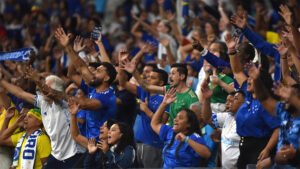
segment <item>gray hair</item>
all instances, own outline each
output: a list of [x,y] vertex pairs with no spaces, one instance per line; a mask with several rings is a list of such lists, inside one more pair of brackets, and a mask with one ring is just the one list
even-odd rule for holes
[[50,88],[52,88],[52,89],[60,92],[64,92],[64,81],[62,79],[55,75],[50,75],[46,77],[45,82],[52,81],[53,81],[53,84],[51,84]]
[[194,113],[200,113],[201,115],[202,111],[202,107],[203,103],[198,101],[199,102],[195,102],[190,105],[190,108],[195,107],[197,110],[198,111]]

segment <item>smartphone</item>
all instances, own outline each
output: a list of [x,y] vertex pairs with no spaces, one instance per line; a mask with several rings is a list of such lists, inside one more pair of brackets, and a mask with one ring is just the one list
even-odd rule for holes
[[102,30],[102,26],[95,26],[91,35],[91,38],[95,40],[97,40],[98,39],[100,34]]

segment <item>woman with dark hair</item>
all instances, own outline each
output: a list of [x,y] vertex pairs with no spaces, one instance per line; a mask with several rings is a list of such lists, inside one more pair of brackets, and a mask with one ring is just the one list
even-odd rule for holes
[[162,118],[163,113],[168,105],[176,100],[175,94],[177,93],[175,88],[169,90],[165,95],[164,99],[160,106],[154,115],[151,122],[151,126],[153,129],[160,137],[165,143],[163,151],[163,157],[164,163],[163,168],[188,167],[199,167],[201,162],[201,158],[207,159],[210,157],[211,153],[204,141],[198,133],[196,133],[200,131],[198,122],[195,113],[188,109],[184,109],[179,112],[176,116],[174,120],[174,126],[169,126],[162,123],[160,119]]
[[[233,74],[240,87],[242,91],[246,94],[245,101],[240,107],[236,115],[236,126],[237,132],[241,137],[239,148],[240,150],[240,155],[238,161],[237,167],[240,169],[244,169],[249,164],[255,164],[259,161],[267,157],[272,149],[276,146],[276,144],[278,137],[278,129],[277,129],[280,125],[280,121],[269,114],[260,103],[254,90],[253,78],[247,76],[244,72],[243,66],[251,59],[252,53],[251,46],[242,43],[239,47],[244,52],[238,52],[236,49],[237,41],[233,39],[232,35],[229,32],[225,37],[226,44],[228,48],[230,58],[230,62]],[[273,85],[272,84],[273,82],[271,77],[266,70],[262,69],[260,77],[267,89],[271,89]]]
[[102,159],[104,163],[103,167],[106,168],[128,168],[133,167],[135,156],[135,147],[133,131],[128,124],[120,122],[117,122],[111,126],[108,133],[107,138],[106,140],[102,140],[102,141],[96,144],[95,139],[91,139],[89,142],[89,153],[95,153],[98,149],[102,150],[103,154],[104,154],[104,158]]

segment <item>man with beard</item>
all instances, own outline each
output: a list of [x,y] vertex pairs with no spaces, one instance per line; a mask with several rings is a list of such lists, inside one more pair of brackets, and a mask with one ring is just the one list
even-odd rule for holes
[[88,139],[93,138],[97,138],[100,134],[99,129],[108,118],[115,118],[116,106],[116,98],[112,89],[110,89],[110,86],[114,80],[117,74],[114,66],[107,62],[103,62],[93,71],[91,73],[86,64],[75,52],[70,44],[70,40],[71,34],[66,35],[62,28],[58,28],[55,33],[55,36],[58,42],[64,47],[71,59],[72,66],[76,66],[76,69],[80,71],[81,76],[76,76],[72,73],[76,73],[73,70],[71,74],[69,71],[69,76],[85,93],[89,93],[88,94],[89,101],[84,101],[77,99],[76,100],[79,104],[81,109],[88,110],[86,117],[87,129],[86,135]]
[[[146,82],[142,80],[135,74],[135,78],[139,81],[138,82],[145,91],[153,93],[163,94],[167,91],[172,88],[176,88],[176,94],[177,100],[173,102],[170,105],[169,116],[170,118],[169,123],[172,127],[173,125],[173,121],[176,116],[178,112],[185,108],[189,108],[192,103],[199,101],[197,96],[193,90],[186,85],[187,73],[187,68],[185,64],[177,63],[176,63],[171,66],[170,74],[169,75],[170,85],[160,86],[149,84]],[[133,73],[135,70],[134,65],[133,63],[129,64],[128,62],[129,70],[128,68],[129,73]]]
[[[88,100],[78,99],[74,98],[76,102],[80,105],[80,109],[87,110],[86,115],[86,136],[88,139],[95,138],[99,141],[99,137],[100,133],[99,129],[107,119],[115,119],[116,115],[116,97],[113,90],[110,87],[115,78],[117,73],[113,65],[107,62],[99,63],[98,67],[93,67],[97,69],[93,69],[91,64],[89,69],[86,64],[75,52],[72,47],[70,43],[71,34],[66,35],[62,28],[58,28],[55,33],[55,36],[57,40],[65,49],[71,59],[71,67],[76,67],[76,70],[78,70],[81,76],[78,76],[75,71],[69,71],[68,74],[72,81],[76,83],[84,92],[88,94]],[[93,167],[95,156],[89,155],[85,158],[84,167],[89,168]],[[96,43],[98,43],[102,40],[100,35]],[[106,58],[105,60],[110,60]]]
[[[277,145],[277,153],[272,155],[269,157],[258,163],[257,167],[262,168],[271,165],[275,162],[278,164],[288,165],[292,165],[294,166],[299,165],[299,158],[298,160],[294,154],[294,157],[288,155],[288,149],[295,151],[299,151],[296,153],[299,154],[300,144],[300,110],[297,110],[295,105],[299,104],[300,92],[300,84],[295,84],[290,87],[286,87],[281,84],[277,85],[274,93],[283,98],[285,103],[279,102],[272,97],[266,88],[261,80],[260,76],[260,71],[253,63],[248,70],[249,76],[254,79],[254,90],[257,97],[263,107],[273,116],[280,118],[281,124],[279,133],[279,137]],[[284,168],[288,168],[291,166],[280,166]]]

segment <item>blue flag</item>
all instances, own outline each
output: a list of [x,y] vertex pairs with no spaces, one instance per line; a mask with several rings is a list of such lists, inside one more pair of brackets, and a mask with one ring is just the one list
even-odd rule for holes
[[25,61],[29,60],[30,55],[30,51],[33,51],[33,48],[27,47],[29,48],[24,48],[9,52],[0,52],[0,60],[6,60],[21,61]]
[[187,27],[189,19],[189,0],[182,0],[182,17],[184,18],[184,22],[182,26],[181,25],[182,33],[185,37],[188,33]]

